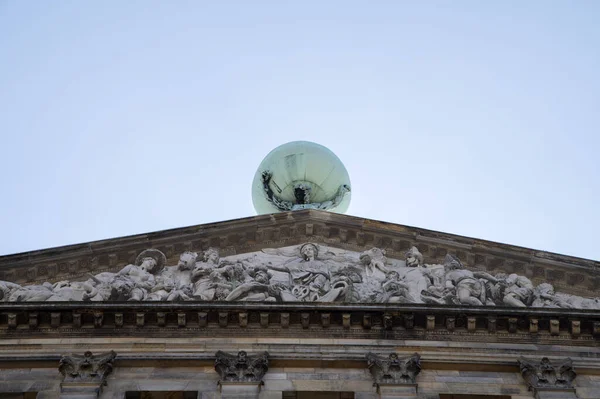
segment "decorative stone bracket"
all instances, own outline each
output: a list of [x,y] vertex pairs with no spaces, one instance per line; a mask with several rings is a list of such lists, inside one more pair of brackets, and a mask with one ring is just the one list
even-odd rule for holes
[[71,354],[62,356],[59,363],[59,370],[63,377],[63,381],[61,384],[61,398],[79,398],[92,399],[97,398],[101,390],[102,386],[106,385],[106,378],[112,372],[114,360],[117,354],[113,351],[97,355],[93,355],[91,351],[87,351],[82,355]]
[[420,360],[420,355],[416,353],[409,357],[404,358],[400,358],[397,353],[391,353],[388,358],[381,357],[370,352],[366,356],[368,367],[374,379],[374,384],[382,398],[390,397],[401,398],[416,398],[417,392],[416,376],[420,373],[421,369]]
[[250,357],[245,351],[239,351],[237,355],[228,354],[222,351],[216,352],[215,369],[221,378],[218,383],[221,389],[221,397],[226,398],[230,397],[241,398],[254,398],[258,397],[260,387],[263,383],[262,378],[268,370],[268,358],[269,354],[266,352],[261,352]]
[[573,381],[576,377],[576,373],[570,358],[552,362],[546,357],[542,358],[539,362],[521,357],[518,361],[520,366],[520,370],[523,377],[529,387],[534,393],[536,399],[542,399],[559,398],[564,399],[573,398],[577,398],[573,385]]

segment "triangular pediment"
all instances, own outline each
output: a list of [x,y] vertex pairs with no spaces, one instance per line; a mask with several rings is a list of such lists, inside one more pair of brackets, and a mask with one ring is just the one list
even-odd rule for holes
[[[411,227],[315,210],[305,210],[269,215],[261,215],[247,218],[85,243],[0,257],[0,280],[13,282],[21,285],[51,283],[63,280],[82,281],[100,273],[114,273],[133,263],[142,251],[151,248],[161,251],[165,256],[165,265],[172,267],[177,266],[181,254],[186,251],[201,254],[210,247],[219,248],[221,259],[231,261],[247,257],[262,257],[261,262],[273,265],[302,260],[299,255],[289,255],[302,244],[309,242],[316,243],[322,251],[321,256],[327,253],[337,259],[323,259],[331,266],[338,267],[343,256],[354,260],[345,264],[366,268],[360,262],[360,254],[373,248],[384,249],[387,267],[404,271],[405,253],[414,246],[423,255],[423,263],[429,265],[428,270],[440,269],[449,255],[456,257],[470,271],[486,272],[493,276],[503,273],[520,275],[530,280],[534,286],[544,283],[551,283],[557,291],[587,297],[594,297],[600,282],[600,263],[593,261]],[[381,282],[386,278],[382,270],[375,270],[376,280]],[[365,276],[363,270],[362,281],[354,284],[364,284],[374,276]],[[280,271],[273,271],[275,277],[281,279]]]

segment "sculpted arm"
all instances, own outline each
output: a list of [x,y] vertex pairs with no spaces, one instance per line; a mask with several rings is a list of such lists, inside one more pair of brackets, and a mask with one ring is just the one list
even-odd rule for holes
[[276,266],[270,265],[266,267],[270,268],[269,269],[281,272],[290,273],[290,271],[288,267],[286,266]]
[[122,275],[126,275],[130,273],[131,269],[135,267],[134,265],[128,265],[126,266],[118,272],[117,271],[117,275],[124,276]]
[[257,291],[264,292],[268,291],[269,287],[268,285],[257,283],[248,283],[237,287],[224,299],[227,301],[233,301],[246,294],[252,291]]
[[477,271],[478,272],[473,272],[473,274],[475,277],[484,279],[489,281],[493,283],[497,283],[498,281],[498,279],[497,279],[488,273],[487,272]]

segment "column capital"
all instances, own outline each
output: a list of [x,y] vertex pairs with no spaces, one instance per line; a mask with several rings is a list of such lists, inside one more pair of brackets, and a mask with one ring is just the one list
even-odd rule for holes
[[268,370],[268,352],[261,352],[254,355],[249,355],[244,351],[240,351],[235,355],[229,354],[222,351],[216,352],[215,369],[220,377],[220,383],[229,382],[239,383],[244,382],[260,383],[264,375]]
[[530,390],[534,392],[535,398],[542,399],[549,398],[576,398],[573,381],[577,377],[571,358],[566,358],[550,361],[548,357],[544,357],[540,360],[533,360],[520,357],[518,361],[521,373]]
[[421,372],[420,356],[417,352],[408,357],[400,358],[397,353],[392,352],[387,358],[379,356],[373,353],[368,353],[366,356],[369,369],[374,379],[376,386],[404,385],[408,384],[412,385],[416,384],[416,376]]
[[96,398],[105,384],[107,376],[112,372],[114,359],[116,358],[116,353],[112,351],[94,356],[91,351],[86,351],[83,355],[73,354],[63,355],[60,360],[58,369],[63,376],[63,380],[61,384],[61,398],[68,398],[72,397],[83,398]]

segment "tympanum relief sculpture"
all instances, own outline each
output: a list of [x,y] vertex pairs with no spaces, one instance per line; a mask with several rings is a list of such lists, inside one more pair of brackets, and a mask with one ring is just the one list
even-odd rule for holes
[[90,276],[89,280],[76,282],[64,281],[24,286],[0,280],[0,300],[6,302],[73,301],[225,301],[389,303],[454,305],[600,309],[600,300],[555,292],[551,284],[545,283],[535,286],[527,277],[514,274],[495,274],[468,270],[457,257],[448,254],[442,264],[425,264],[423,256],[415,246],[406,252],[404,261],[387,258],[385,250],[376,247],[360,253],[307,243],[298,246],[263,250],[259,252],[221,257],[217,248],[210,248],[202,253],[187,251],[181,254],[177,265],[168,265],[164,254],[155,248],[140,252],[134,263],[115,273],[105,272]]

